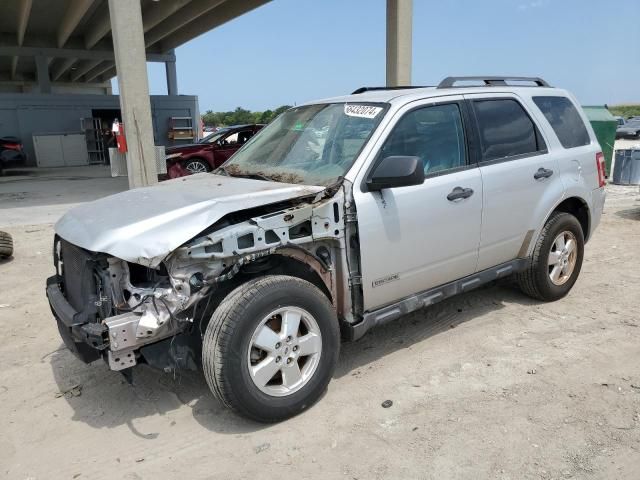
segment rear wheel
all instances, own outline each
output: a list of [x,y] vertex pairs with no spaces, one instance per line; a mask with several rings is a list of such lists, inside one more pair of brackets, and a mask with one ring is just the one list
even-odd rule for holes
[[13,241],[11,235],[8,233],[0,231],[0,258],[4,258],[12,256],[13,252]]
[[185,162],[184,167],[190,174],[205,173],[211,170],[206,161],[199,159],[192,159]]
[[274,422],[294,416],[311,406],[325,390],[334,372],[340,346],[338,323],[332,305],[324,294],[309,282],[290,276],[265,276],[248,282],[237,288],[224,299],[212,316],[203,340],[203,364],[205,377],[213,393],[226,405],[244,416],[263,422]]
[[571,289],[577,280],[582,264],[584,249],[584,238],[581,225],[573,215],[561,212],[554,212],[546,223],[538,239],[532,256],[526,270],[518,274],[517,278],[520,286],[524,293],[534,298],[546,301],[552,301],[564,297]]

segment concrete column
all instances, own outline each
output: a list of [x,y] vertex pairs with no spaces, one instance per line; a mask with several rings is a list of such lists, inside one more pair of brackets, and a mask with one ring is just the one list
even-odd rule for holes
[[387,0],[386,57],[386,80],[387,86],[402,86],[411,84],[412,50],[412,27],[413,13],[412,0]]
[[128,0],[109,0],[109,9],[119,89],[120,103],[128,148],[127,161],[129,188],[136,188],[157,183],[157,173],[149,92],[147,74],[143,27],[140,2]]
[[[169,61],[165,63],[166,77],[167,87],[167,91],[168,95],[178,95],[177,76],[176,61]],[[167,52],[172,54],[173,52]]]
[[47,57],[41,56],[35,57],[37,76],[38,85],[40,93],[51,93],[51,83],[49,75],[48,62]]

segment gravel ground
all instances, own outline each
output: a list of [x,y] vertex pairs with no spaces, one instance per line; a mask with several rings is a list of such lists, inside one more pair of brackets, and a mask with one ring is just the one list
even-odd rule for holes
[[[561,301],[545,304],[528,299],[506,281],[449,300],[374,331],[358,342],[343,345],[338,369],[326,395],[305,414],[274,426],[255,424],[229,413],[211,396],[200,374],[173,376],[144,367],[136,368],[132,387],[102,362],[85,366],[63,347],[44,296],[44,279],[52,273],[51,256],[52,227],[48,223],[8,226],[16,245],[15,257],[0,264],[0,475],[13,479],[99,479],[205,478],[234,479],[287,477],[365,479],[640,479],[640,319],[636,311],[640,300],[640,199],[637,187],[611,187],[601,225],[587,246],[582,273],[571,294]],[[386,399],[393,402],[389,409],[381,406]]]

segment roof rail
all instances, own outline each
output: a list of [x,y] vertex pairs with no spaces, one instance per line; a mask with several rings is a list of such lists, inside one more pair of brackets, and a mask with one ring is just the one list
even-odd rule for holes
[[485,86],[506,86],[508,81],[525,82],[530,82],[539,87],[551,87],[544,79],[537,77],[519,77],[515,76],[511,77],[493,76],[464,76],[462,77],[448,77],[441,81],[437,87],[438,89],[447,88],[461,88],[454,85],[458,82],[465,81],[475,81],[484,82]]
[[369,91],[375,91],[396,90],[411,89],[422,88],[426,88],[429,86],[394,86],[372,87],[368,87],[364,86],[366,87],[361,87],[352,92],[352,94],[360,94]]

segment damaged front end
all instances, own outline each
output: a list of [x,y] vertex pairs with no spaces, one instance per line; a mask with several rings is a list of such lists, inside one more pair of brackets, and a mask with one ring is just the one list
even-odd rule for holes
[[326,190],[318,195],[232,213],[221,218],[202,232],[170,253],[154,268],[122,260],[106,254],[89,252],[57,237],[54,254],[56,274],[47,281],[47,294],[65,344],[84,361],[89,362],[103,357],[112,370],[123,370],[142,362],[161,368],[197,368],[200,361],[201,338],[211,313],[226,294],[248,278],[266,274],[290,274],[309,280],[326,293],[341,319],[352,321],[352,298],[342,292],[348,292],[353,281],[346,266],[358,256],[350,252],[346,240],[350,223],[345,218],[349,203],[345,198],[345,186],[339,185],[328,194]]
[[141,347],[183,333],[185,325],[183,312],[189,299],[176,288],[165,268],[151,269],[99,253],[89,252],[56,237],[54,245],[54,259],[56,274],[47,280],[47,295],[65,345],[86,363],[104,357],[112,370],[122,370],[133,366],[141,360]]

